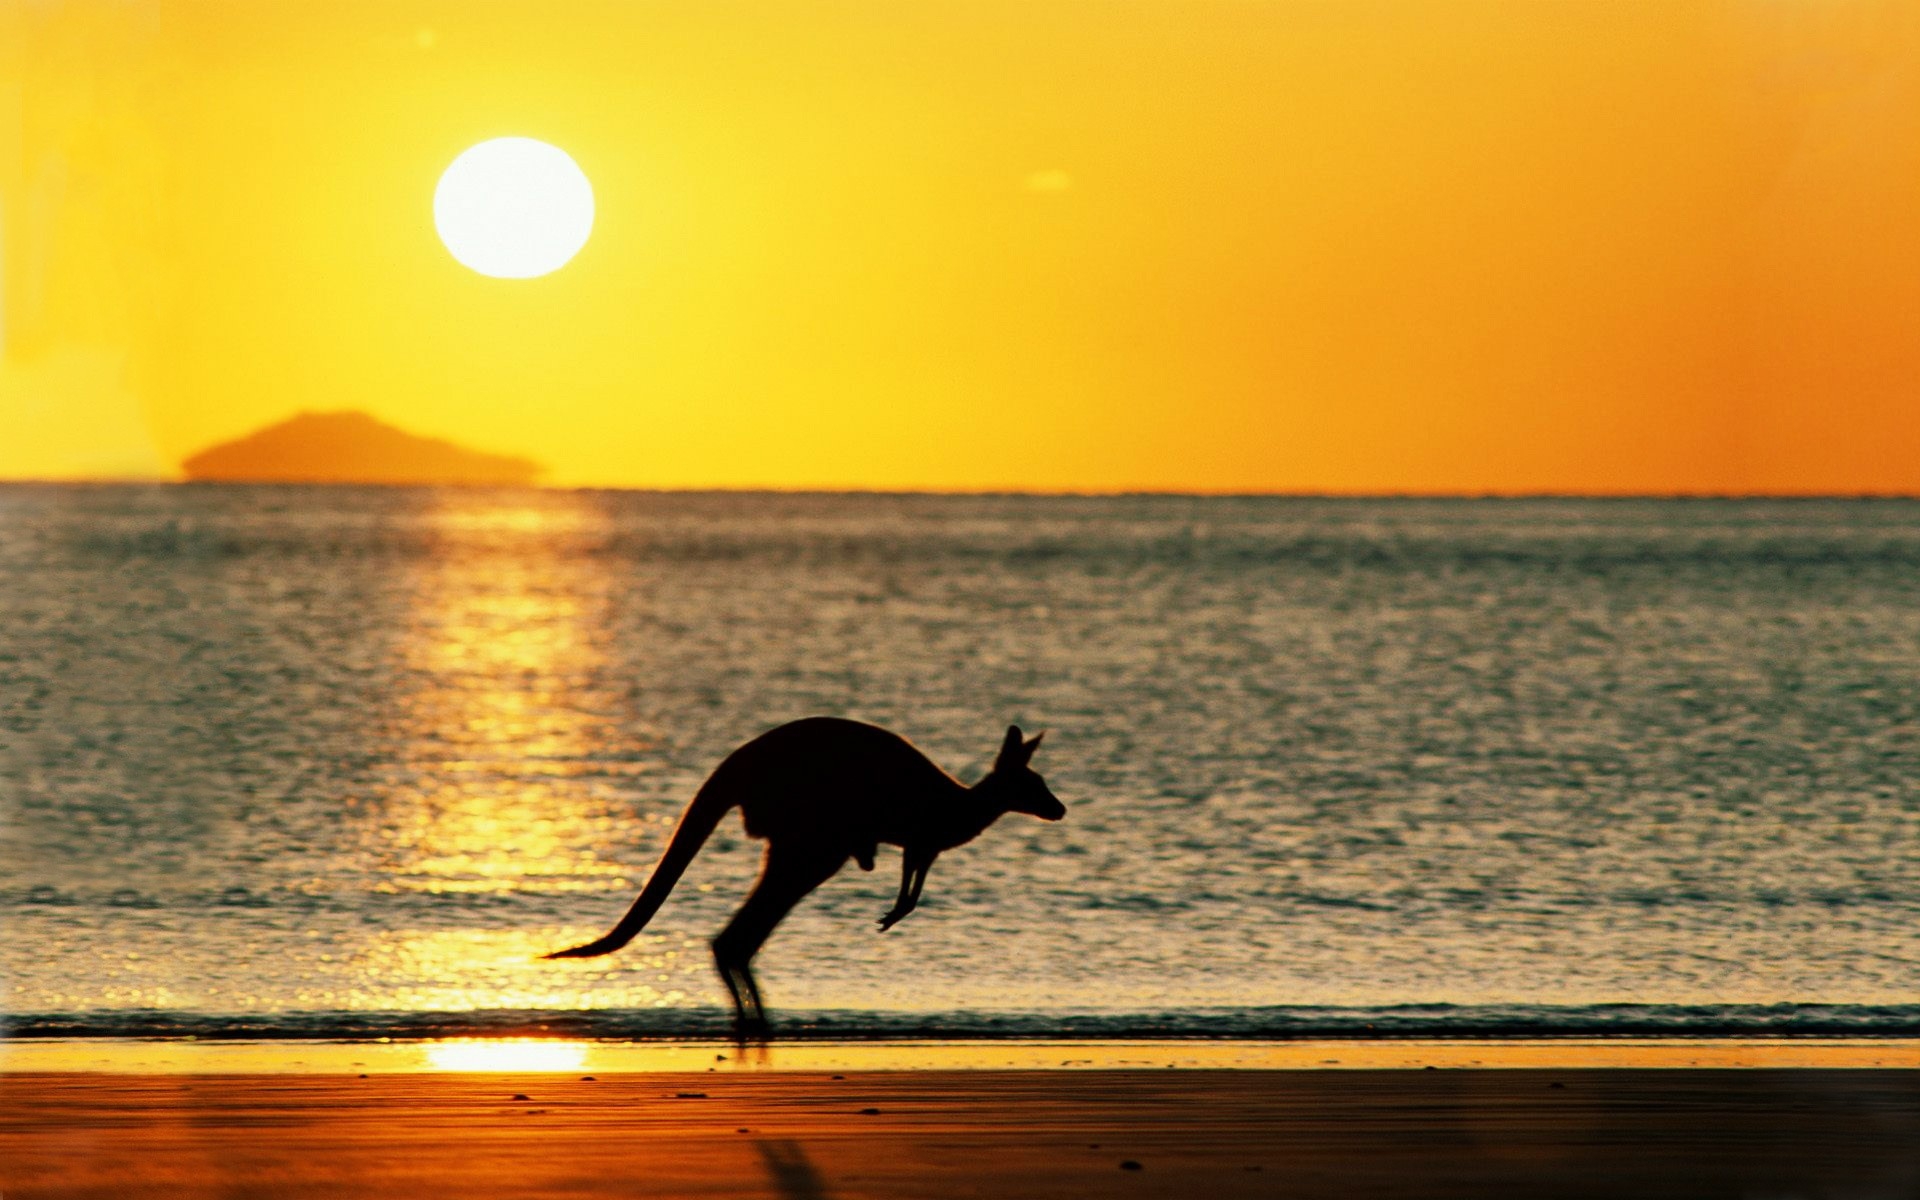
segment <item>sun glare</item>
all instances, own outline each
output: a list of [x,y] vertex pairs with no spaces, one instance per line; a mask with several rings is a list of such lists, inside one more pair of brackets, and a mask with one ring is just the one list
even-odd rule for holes
[[548,274],[569,262],[587,242],[595,218],[592,185],[572,157],[556,146],[531,138],[503,137],[479,143],[459,155],[442,174],[434,196],[434,221],[440,238],[457,261],[481,274],[499,278],[529,278]]

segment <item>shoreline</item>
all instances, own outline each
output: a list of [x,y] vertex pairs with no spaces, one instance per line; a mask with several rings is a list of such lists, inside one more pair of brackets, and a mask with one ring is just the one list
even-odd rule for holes
[[530,1037],[349,1040],[310,1039],[0,1039],[0,1076],[83,1073],[105,1075],[284,1075],[474,1073],[821,1072],[1227,1070],[1232,1071],[1611,1070],[1920,1070],[1920,1038],[1338,1038],[1271,1040],[1196,1039],[904,1040],[779,1040],[742,1054],[728,1041],[628,1041]]

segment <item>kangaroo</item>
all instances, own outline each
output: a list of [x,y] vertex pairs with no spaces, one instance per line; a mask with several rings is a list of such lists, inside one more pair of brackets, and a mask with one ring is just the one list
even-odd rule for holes
[[880,930],[889,930],[916,907],[933,861],[941,852],[971,841],[1006,812],[1023,812],[1053,822],[1067,811],[1028,764],[1044,734],[1026,740],[1018,726],[1009,726],[991,772],[971,788],[959,783],[901,736],[873,725],[837,718],[807,718],[779,726],[742,745],[723,760],[691,800],[651,877],[623,918],[600,939],[544,956],[549,959],[600,956],[627,945],[657,913],[686,868],[728,811],[741,807],[747,835],[768,842],[760,877],[740,909],[711,944],[716,966],[734,1004],[736,1029],[741,1035],[766,1033],[766,1011],[749,963],[778,924],[799,901],[836,873],[851,859],[870,872],[880,843],[903,849],[901,888],[892,908],[879,919]]

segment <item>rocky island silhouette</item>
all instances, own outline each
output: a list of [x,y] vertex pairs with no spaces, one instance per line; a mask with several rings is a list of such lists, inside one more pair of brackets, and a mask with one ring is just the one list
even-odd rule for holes
[[187,480],[198,482],[304,482],[308,483],[530,485],[544,468],[529,458],[473,451],[443,439],[419,436],[389,425],[362,411],[344,410],[331,412],[304,412],[245,436],[207,448],[185,460],[182,467]]

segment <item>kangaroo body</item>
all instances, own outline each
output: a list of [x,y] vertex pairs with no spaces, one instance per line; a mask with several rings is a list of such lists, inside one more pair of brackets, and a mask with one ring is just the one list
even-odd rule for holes
[[627,913],[610,932],[595,941],[551,954],[548,958],[592,957],[615,951],[630,942],[655,915],[695,855],[728,812],[741,808],[748,835],[768,842],[762,873],[742,907],[712,944],[717,969],[729,989],[741,1032],[765,1032],[765,1011],[749,963],[779,922],[803,898],[852,860],[871,871],[880,844],[899,846],[904,854],[900,896],[879,924],[887,930],[915,908],[929,868],[939,853],[972,840],[1002,815],[1013,810],[1057,821],[1066,811],[1028,764],[1041,737],[1025,740],[1017,726],[1009,727],[992,771],[972,788],[961,784],[903,738],[879,727],[837,718],[808,718],[772,729],[733,751],[703,784],[685,812],[652,876]]

